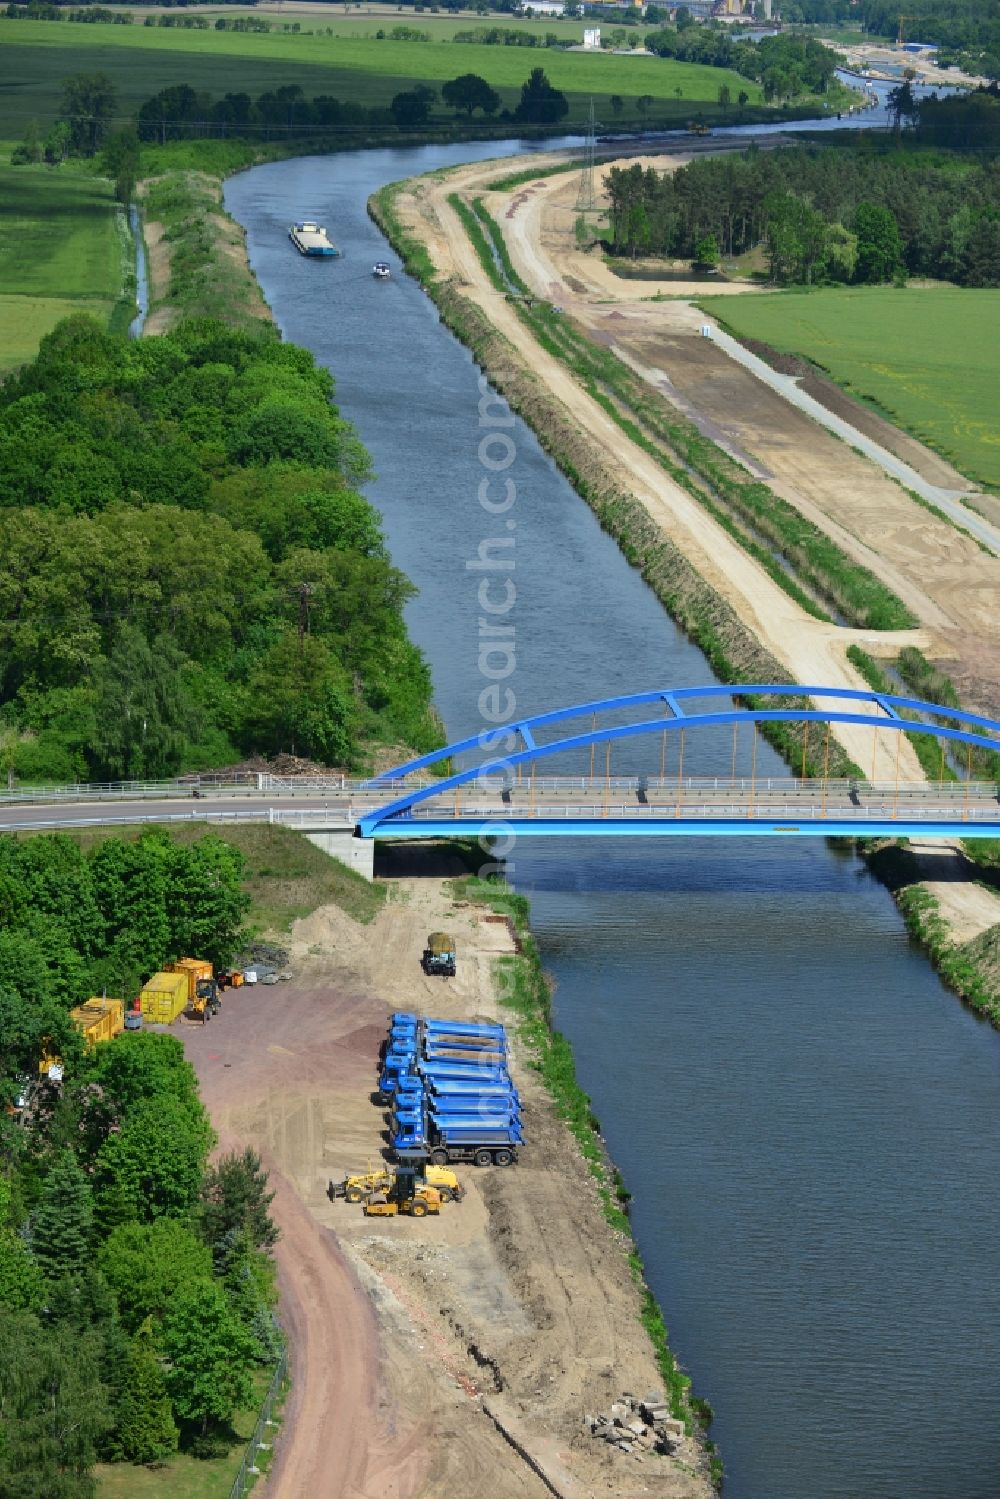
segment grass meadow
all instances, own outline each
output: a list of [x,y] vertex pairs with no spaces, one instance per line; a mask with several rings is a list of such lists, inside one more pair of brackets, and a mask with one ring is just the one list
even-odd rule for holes
[[810,293],[780,293],[750,297],[705,299],[700,303],[738,336],[760,340],[783,352],[801,355],[819,366],[851,394],[869,403],[952,462],[963,474],[993,491],[1000,491],[1000,426],[997,421],[997,391],[1000,386],[1000,291],[938,286],[904,289],[881,287],[819,289]]
[[42,166],[11,167],[0,157],[0,375],[34,357],[40,340],[62,318],[84,310],[106,321],[122,292],[122,250],[117,230],[112,184],[67,164],[56,170]]
[[[103,71],[111,77],[118,94],[119,113],[127,118],[147,99],[165,86],[186,83],[217,98],[229,91],[256,94],[288,84],[298,84],[307,96],[325,94],[374,106],[387,106],[394,95],[420,81],[435,86],[466,71],[478,73],[500,92],[505,107],[513,108],[531,68],[542,64],[551,82],[569,96],[571,122],[585,120],[591,96],[612,122],[608,101],[614,93],[631,100],[646,94],[677,111],[702,103],[716,106],[719,87],[728,83],[734,100],[743,89],[757,105],[762,97],[756,85],[729,71],[650,57],[456,44],[446,39],[427,42],[378,41],[363,35],[254,34],[0,19],[0,139],[18,139],[32,118],[47,126],[57,115],[63,78],[82,71]],[[421,16],[404,16],[406,24],[421,24]]]
[[[99,1464],[94,1471],[97,1482],[97,1499],[229,1499],[271,1377],[270,1370],[258,1370],[254,1377],[254,1407],[236,1414],[233,1425],[234,1444],[225,1456],[212,1459],[197,1459],[186,1453],[176,1453],[162,1465],[138,1466],[130,1464]],[[266,1468],[268,1454],[264,1452],[259,1460],[262,1469]]]

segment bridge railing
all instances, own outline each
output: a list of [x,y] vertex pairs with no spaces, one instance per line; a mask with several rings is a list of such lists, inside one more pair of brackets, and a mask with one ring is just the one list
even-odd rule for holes
[[204,775],[179,779],[156,781],[135,780],[99,783],[70,783],[61,785],[0,787],[0,805],[37,804],[56,802],[190,798],[197,791],[203,794],[249,793],[260,790],[258,773],[246,772],[223,776]]

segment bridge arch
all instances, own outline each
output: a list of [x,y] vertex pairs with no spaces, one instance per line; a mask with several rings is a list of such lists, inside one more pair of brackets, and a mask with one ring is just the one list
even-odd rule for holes
[[[777,684],[735,684],[653,690],[587,702],[522,718],[455,742],[382,773],[368,783],[373,790],[399,786],[399,796],[362,815],[358,826],[362,837],[377,837],[380,828],[407,821],[418,806],[483,778],[508,776],[509,772],[558,754],[647,735],[684,732],[718,726],[778,722],[861,725],[880,730],[925,734],[946,742],[1000,752],[1000,720],[914,698],[859,689],[781,683]],[[685,712],[684,704],[693,700],[732,699],[737,695],[742,699],[762,697],[824,699],[837,704],[833,707],[724,708],[718,711]],[[632,722],[608,724],[538,742],[536,732],[589,716],[595,721],[600,715],[655,705],[661,709],[660,715]],[[428,783],[405,786],[407,779],[443,761],[471,753],[479,754],[479,762]],[[520,748],[501,756],[492,752],[500,735],[520,741]],[[930,716],[939,722],[902,717],[906,711]]]

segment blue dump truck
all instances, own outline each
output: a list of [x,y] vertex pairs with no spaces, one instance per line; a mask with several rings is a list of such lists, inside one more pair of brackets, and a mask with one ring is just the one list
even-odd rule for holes
[[415,1052],[391,1052],[386,1053],[379,1078],[379,1090],[384,1098],[391,1098],[401,1086],[412,1085],[421,1079],[432,1080],[450,1079],[495,1084],[507,1082],[508,1075],[505,1064],[490,1060],[483,1061],[450,1059],[430,1062],[420,1058]]
[[451,1097],[458,1098],[463,1096],[472,1097],[509,1096],[518,1099],[517,1091],[512,1082],[507,1079],[497,1083],[485,1083],[479,1080],[468,1080],[452,1078],[428,1079],[428,1091],[431,1096],[440,1098]]
[[404,1119],[411,1121],[424,1115],[430,1118],[440,1119],[452,1116],[472,1118],[520,1117],[520,1101],[509,1094],[505,1096],[474,1099],[417,1099],[409,1097],[399,1098],[394,1102],[391,1112],[394,1123]]
[[523,1142],[520,1099],[507,1070],[507,1040],[504,1026],[419,1018],[411,1012],[394,1013],[388,1038],[384,1044],[379,1083],[380,1094],[392,1104],[390,1118],[394,1154],[401,1164],[429,1161],[438,1166],[461,1161],[506,1166],[516,1160],[517,1149]]
[[454,978],[456,971],[456,953],[454,941],[449,934],[442,932],[434,932],[429,935],[421,960],[426,975],[437,975]]
[[506,1029],[501,1023],[455,1021],[439,1018],[427,1017],[413,1022],[420,1026],[426,1034],[431,1035],[443,1032],[449,1034],[473,1036],[482,1035],[494,1035],[506,1039]]
[[430,1118],[425,1122],[399,1122],[392,1141],[395,1157],[400,1164],[428,1161],[436,1165],[464,1162],[471,1162],[479,1166],[508,1166],[517,1160],[517,1150],[524,1142],[519,1121],[501,1118],[495,1122],[476,1117],[450,1116],[445,1119]]
[[485,1109],[493,1111],[498,1107],[520,1106],[520,1097],[509,1079],[489,1084],[473,1083],[464,1085],[463,1090],[458,1092],[449,1091],[457,1085],[451,1080],[446,1080],[443,1085],[425,1085],[423,1078],[402,1077],[391,1099],[391,1106],[394,1113],[406,1110],[412,1111],[427,1108],[435,1112],[453,1112],[478,1113]]

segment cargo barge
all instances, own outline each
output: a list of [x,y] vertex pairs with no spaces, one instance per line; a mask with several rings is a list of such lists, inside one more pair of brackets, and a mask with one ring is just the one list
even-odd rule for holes
[[289,230],[289,237],[302,255],[309,257],[320,257],[327,258],[340,256],[340,251],[330,240],[324,226],[312,221],[304,221],[291,224]]

